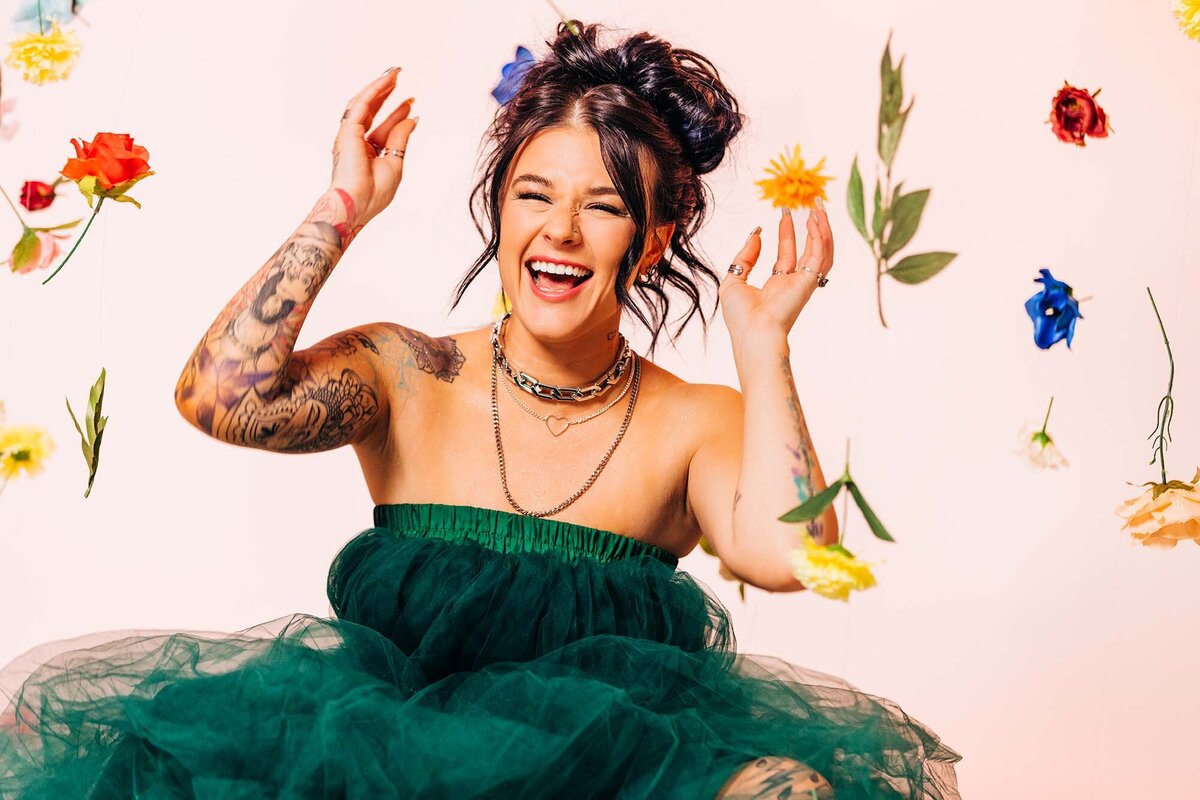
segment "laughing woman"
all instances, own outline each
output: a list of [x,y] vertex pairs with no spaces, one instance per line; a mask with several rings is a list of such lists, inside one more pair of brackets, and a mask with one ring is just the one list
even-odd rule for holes
[[[787,557],[799,532],[776,518],[796,503],[794,472],[815,492],[826,486],[790,375],[788,333],[834,262],[829,222],[820,207],[802,219],[804,250],[790,214],[778,220],[778,252],[759,286],[749,284],[763,244],[756,230],[720,277],[691,251],[707,209],[702,176],[717,168],[744,123],[736,102],[706,58],[643,33],[602,46],[599,27],[565,22],[487,132],[491,152],[471,200],[487,222],[486,248],[457,286],[457,297],[494,260],[513,310],[494,325],[439,338],[390,322],[360,325],[300,351],[294,345],[311,304],[352,240],[396,196],[414,120],[406,103],[376,125],[375,117],[397,82],[395,69],[367,85],[348,105],[334,145],[332,183],[309,216],[221,312],[188,360],[175,392],[187,422],[220,441],[289,454],[353,446],[373,500],[373,525],[345,543],[328,573],[332,619],[300,615],[239,634],[130,636],[45,662],[21,683],[0,727],[0,798],[281,798],[720,797],[955,798],[954,753],[893,703],[777,659],[738,653],[726,610],[676,563],[705,535],[729,569],[747,583],[773,591],[800,591]],[[741,390],[685,382],[634,351],[620,329],[626,312],[649,329],[652,352],[666,324],[670,291],[683,295],[689,312],[674,336],[699,312],[703,282],[714,285],[732,343]],[[824,543],[837,540],[832,510],[807,531]]]

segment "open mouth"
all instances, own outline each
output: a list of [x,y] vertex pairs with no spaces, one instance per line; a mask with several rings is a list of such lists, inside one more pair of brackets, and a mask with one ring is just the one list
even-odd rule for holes
[[528,261],[525,265],[536,287],[547,294],[553,294],[566,292],[582,284],[592,277],[592,272],[578,268],[570,268],[538,261]]

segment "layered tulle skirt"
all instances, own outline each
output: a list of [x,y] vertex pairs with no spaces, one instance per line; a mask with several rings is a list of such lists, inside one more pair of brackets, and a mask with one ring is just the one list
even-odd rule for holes
[[335,617],[294,616],[234,634],[168,633],[111,638],[93,647],[67,649],[23,674],[28,657],[0,673],[10,696],[0,720],[0,798],[407,798],[714,797],[735,771],[761,755],[785,756],[804,762],[830,779],[837,798],[954,798],[954,754],[935,734],[890,702],[780,660],[737,653],[727,612],[665,552],[643,542],[596,529],[470,507],[404,504],[376,507],[376,525],[348,541],[331,566],[328,589]]

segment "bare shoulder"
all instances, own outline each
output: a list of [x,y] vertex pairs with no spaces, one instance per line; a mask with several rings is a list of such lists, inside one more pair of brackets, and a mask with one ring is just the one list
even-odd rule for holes
[[379,346],[380,355],[384,363],[398,370],[413,370],[424,373],[439,381],[452,382],[459,375],[465,359],[454,335],[436,337],[426,334],[414,328],[391,322],[377,322],[368,326]]
[[665,369],[648,363],[649,373],[658,389],[656,393],[661,401],[660,406],[671,419],[679,424],[681,430],[690,431],[688,438],[690,449],[693,453],[713,436],[721,437],[732,428],[740,431],[743,411],[742,394],[738,389],[723,384],[693,383],[682,379]]

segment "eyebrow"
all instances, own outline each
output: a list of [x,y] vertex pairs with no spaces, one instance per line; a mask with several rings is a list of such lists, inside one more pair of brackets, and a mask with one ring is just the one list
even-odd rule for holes
[[[532,174],[523,174],[514,179],[513,184],[521,182],[529,182],[542,185],[548,188],[553,188],[553,182],[543,176]],[[596,186],[586,190],[585,195],[589,197],[600,196],[608,196],[619,197],[618,193],[613,187]]]

